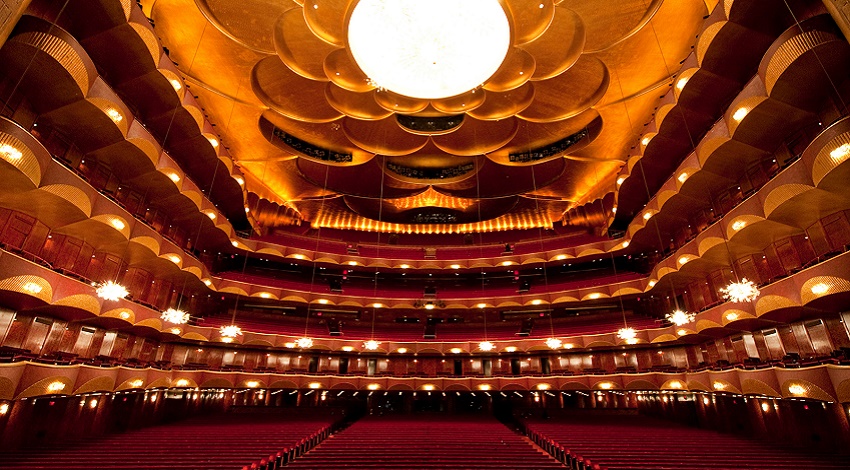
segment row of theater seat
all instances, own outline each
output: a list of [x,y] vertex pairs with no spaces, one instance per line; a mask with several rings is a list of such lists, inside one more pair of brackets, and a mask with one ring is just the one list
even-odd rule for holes
[[578,470],[635,470],[686,469],[694,470],[741,469],[780,470],[785,469],[834,470],[850,468],[850,458],[814,453],[801,454],[754,441],[708,430],[682,426],[641,416],[618,415],[606,416],[596,413],[591,415],[576,415],[547,419],[522,419],[520,424],[531,439],[557,459]]
[[157,426],[110,436],[101,440],[77,442],[51,449],[26,449],[0,454],[0,469],[122,470],[234,470],[246,467],[262,465],[267,468],[279,466],[305,452],[329,435],[342,415],[313,410],[308,414],[296,410],[288,413],[260,413],[211,415],[167,425]]
[[527,439],[490,417],[426,415],[395,417],[367,417],[355,423],[350,427],[324,441],[313,450],[289,464],[287,468],[300,469],[402,469],[409,470],[442,468],[465,469],[510,469],[521,470],[565,468],[562,464],[532,445]]

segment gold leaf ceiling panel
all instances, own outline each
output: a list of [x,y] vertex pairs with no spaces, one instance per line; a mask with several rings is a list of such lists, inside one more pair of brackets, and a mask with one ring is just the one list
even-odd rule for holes
[[546,32],[553,20],[556,14],[555,2],[551,0],[507,0],[506,3],[513,19],[512,26],[514,29],[514,43],[518,45],[522,45],[533,41]]
[[[567,71],[549,80],[535,82],[535,98],[529,107],[517,114],[520,118],[534,122],[549,122],[563,120],[577,115],[595,105],[608,90],[609,76],[607,67],[598,59],[588,56],[583,56],[575,65]],[[565,89],[570,91],[564,94]]]
[[259,61],[252,72],[252,86],[255,93],[260,100],[269,107],[285,116],[302,121],[319,123],[333,121],[341,118],[343,114],[331,107],[325,98],[325,83],[308,79],[297,74],[284,64],[278,57],[272,56]]
[[514,48],[509,50],[503,62],[502,66],[483,86],[484,89],[490,91],[503,92],[515,89],[525,84],[534,74],[536,67],[536,62],[534,57],[528,52],[519,48]]
[[506,118],[496,122],[489,122],[475,119],[470,116],[466,116],[462,125],[455,132],[431,137],[434,144],[441,150],[451,155],[473,156],[486,154],[497,150],[513,139],[519,129],[519,120],[513,117]]
[[328,81],[324,68],[325,57],[338,48],[317,37],[304,21],[304,16],[300,8],[295,7],[283,13],[275,27],[274,36],[275,50],[282,61],[293,71],[306,78],[319,81]]
[[428,137],[407,132],[397,123],[396,118],[392,116],[375,122],[370,122],[349,118],[343,119],[343,129],[347,137],[357,145],[373,153],[391,156],[401,156],[415,152],[423,147],[428,141]]
[[483,104],[477,108],[469,111],[467,114],[477,119],[495,121],[508,118],[526,109],[532,102],[534,98],[534,88],[532,83],[526,83],[519,87],[503,92],[487,91],[487,98]]
[[352,2],[351,0],[311,0],[307,8],[303,8],[303,13],[304,19],[309,27],[316,36],[329,43],[340,47],[344,46],[346,42],[346,15]]
[[326,76],[335,84],[344,89],[355,92],[366,92],[375,88],[368,82],[368,78],[357,66],[350,54],[344,49],[338,49],[331,52],[325,59],[323,65]]
[[545,80],[557,76],[571,67],[579,58],[583,51],[586,40],[584,26],[580,17],[572,11],[565,8],[557,8],[555,17],[551,24],[541,36],[532,42],[526,44],[522,47],[536,59],[536,68],[531,80]]
[[393,113],[379,105],[374,98],[374,91],[370,91],[363,93],[353,92],[340,87],[333,83],[328,83],[325,89],[325,97],[330,105],[337,110],[352,118],[370,121],[381,120],[390,117]]
[[[422,193],[436,178],[452,177],[439,187],[483,198],[511,193],[517,188],[563,201],[576,201],[587,195],[605,193],[595,186],[609,183],[670,82],[672,73],[690,52],[707,9],[704,0],[625,0],[614,2],[603,0],[498,0],[510,26],[510,46],[497,71],[479,86],[454,96],[436,99],[414,98],[381,88],[362,71],[348,45],[348,21],[359,0],[239,0],[158,0],[149,8],[159,36],[222,137],[238,164],[258,182],[297,207],[304,199],[335,194],[333,189],[322,187],[321,165],[334,167],[333,180],[352,190],[349,182],[382,181],[381,172],[391,172],[385,164],[363,165],[376,155],[390,157],[397,175],[412,194]],[[530,165],[548,169],[550,159],[582,159],[530,185],[521,169]],[[466,174],[462,162],[470,159],[476,162]],[[308,159],[311,177],[302,173]],[[581,131],[581,139],[563,141]],[[456,32],[461,45],[466,31]],[[401,59],[385,56],[388,63]]]

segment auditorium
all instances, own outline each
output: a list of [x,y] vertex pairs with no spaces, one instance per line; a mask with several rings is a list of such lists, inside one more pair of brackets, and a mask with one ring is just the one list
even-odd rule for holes
[[850,4],[840,0],[0,0],[0,468],[38,470],[252,470],[305,469],[836,470],[850,468]]

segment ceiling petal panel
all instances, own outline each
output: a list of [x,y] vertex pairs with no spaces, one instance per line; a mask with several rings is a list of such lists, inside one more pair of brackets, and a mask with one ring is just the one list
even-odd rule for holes
[[269,107],[290,118],[308,122],[329,122],[340,118],[344,115],[336,110],[327,103],[324,92],[325,83],[307,79],[293,72],[276,56],[271,56],[258,62],[252,71],[252,88],[259,99]]
[[345,21],[349,6],[355,2],[349,0],[311,0],[303,9],[303,16],[310,29],[316,36],[329,43],[340,47],[344,46],[346,42]]
[[536,66],[535,58],[525,50],[516,47],[509,50],[503,63],[499,70],[484,84],[483,88],[489,91],[493,91],[502,92],[518,88],[524,84],[531,78],[534,73]]
[[344,49],[337,49],[326,56],[324,63],[324,70],[327,77],[335,84],[344,89],[355,92],[365,92],[376,88],[370,84],[366,76],[356,64],[348,51]]
[[357,93],[343,89],[332,83],[328,83],[325,89],[325,95],[329,104],[337,110],[353,118],[365,120],[378,120],[386,118],[393,114],[393,113],[378,105],[374,98],[374,92]]
[[664,1],[660,0],[653,0],[649,3],[645,0],[620,0],[616,2],[606,2],[605,7],[601,9],[599,3],[583,0],[564,0],[559,3],[559,8],[568,8],[576,12],[582,19],[586,26],[587,42],[585,47],[588,52],[603,50],[626,39],[644,26]]
[[429,101],[421,99],[405,97],[386,90],[378,90],[375,96],[376,102],[381,106],[391,111],[403,114],[413,114],[424,110],[429,106]]
[[482,90],[474,89],[466,93],[453,97],[431,101],[431,106],[438,111],[447,114],[458,114],[473,110],[480,106],[484,103],[487,94]]
[[530,106],[517,115],[523,119],[534,122],[549,122],[561,120],[575,116],[595,105],[604,95],[608,88],[609,76],[607,67],[600,60],[587,56],[582,56],[575,65],[566,72],[551,79],[535,83],[535,98]]
[[274,41],[275,49],[281,60],[291,69],[298,74],[308,79],[325,81],[329,80],[324,70],[325,57],[338,48],[318,38],[310,29],[305,22],[301,9],[293,8],[283,13],[276,25],[274,31]]
[[409,133],[402,129],[397,122],[395,116],[376,121],[367,121],[348,118],[343,119],[342,128],[348,138],[358,146],[372,153],[393,156],[405,155],[421,149],[428,141],[428,137]]
[[496,122],[481,121],[468,116],[464,120],[463,125],[453,132],[448,134],[432,136],[432,140],[435,145],[442,150],[453,155],[470,156],[481,155],[496,150],[512,140],[517,131],[519,119],[512,117]]
[[531,104],[534,97],[534,88],[533,84],[528,82],[518,88],[503,92],[487,91],[485,100],[483,104],[475,109],[468,112],[468,115],[481,120],[496,121],[513,116],[525,109]]
[[274,54],[273,32],[276,21],[281,14],[295,5],[294,3],[277,0],[241,0],[237,2],[226,0],[195,0],[196,5],[208,20],[222,33],[246,48],[265,54]]
[[505,2],[513,17],[512,25],[514,36],[514,44],[521,45],[534,40],[542,35],[550,25],[555,15],[555,4],[553,0],[506,0]]
[[555,16],[551,25],[540,38],[523,46],[536,60],[536,68],[531,80],[544,80],[559,75],[576,63],[582,53],[586,42],[584,22],[574,11],[560,7],[555,9]]

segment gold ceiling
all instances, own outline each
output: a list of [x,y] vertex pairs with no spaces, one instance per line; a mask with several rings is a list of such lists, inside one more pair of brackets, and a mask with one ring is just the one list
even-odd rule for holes
[[[257,0],[158,0],[145,4],[146,13],[154,20],[157,34],[219,132],[223,143],[248,175],[248,189],[266,198],[304,208],[322,196],[352,196],[391,201],[396,208],[412,208],[430,201],[496,200],[510,195],[530,200],[545,197],[551,222],[571,205],[597,197],[614,188],[613,178],[685,57],[690,53],[704,16],[717,2],[713,0],[503,0],[511,28],[512,46],[498,71],[480,87],[456,97],[434,100],[403,97],[375,87],[356,65],[346,44],[346,20],[357,0]],[[380,214],[349,207],[353,217],[376,220]],[[489,217],[510,217],[511,205],[501,215],[488,211]],[[470,202],[455,208],[460,211],[479,206]],[[379,207],[382,204],[358,204],[358,208]],[[343,158],[325,158],[332,153]]]

